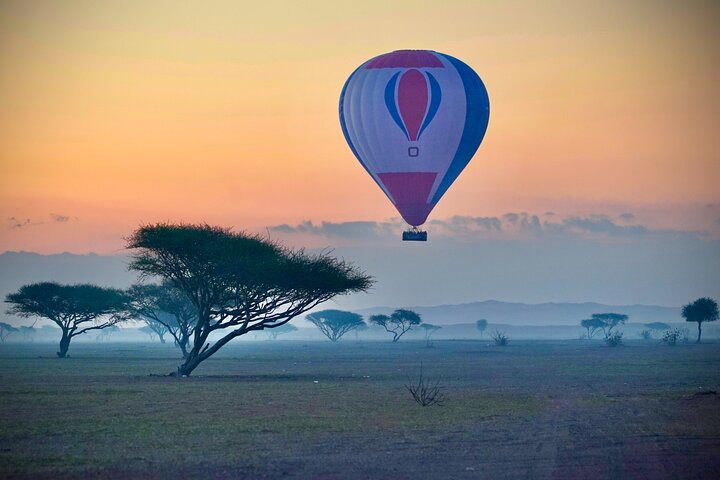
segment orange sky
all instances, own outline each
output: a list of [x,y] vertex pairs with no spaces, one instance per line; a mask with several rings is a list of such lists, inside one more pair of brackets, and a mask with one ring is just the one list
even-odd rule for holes
[[196,2],[4,1],[0,8],[0,250],[119,252],[123,237],[140,223],[158,221],[202,221],[258,231],[281,222],[382,220],[398,214],[353,157],[345,143],[337,121],[337,100],[344,81],[357,65],[377,54],[401,48],[427,48],[451,54],[471,65],[485,81],[491,100],[490,127],[477,155],[431,215],[431,219],[462,215],[499,215],[509,211],[545,212],[646,212],[645,222],[669,228],[713,229],[713,219],[687,213],[720,200],[717,184],[720,179],[720,10],[713,1],[464,2],[382,1],[354,2]]

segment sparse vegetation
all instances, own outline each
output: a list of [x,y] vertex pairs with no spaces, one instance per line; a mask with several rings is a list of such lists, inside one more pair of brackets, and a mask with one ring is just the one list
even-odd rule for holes
[[370,322],[383,327],[387,332],[392,334],[393,336],[392,342],[395,343],[408,331],[415,325],[420,325],[422,321],[420,315],[410,310],[404,309],[397,309],[390,316],[380,314],[376,315],[372,315],[369,319]]
[[507,335],[503,332],[498,330],[495,330],[492,335],[492,338],[496,346],[507,346],[509,341],[509,339]]
[[663,333],[662,340],[665,344],[673,346],[677,343],[678,339],[681,338],[681,331],[677,327],[672,329],[668,330]]
[[611,347],[617,347],[622,345],[623,332],[619,331],[614,331],[605,335],[604,340],[607,345]]
[[643,340],[651,340],[652,338],[652,334],[651,330],[647,329],[645,329],[641,331],[639,335]]
[[697,299],[693,302],[683,306],[681,316],[688,322],[696,322],[698,325],[698,334],[696,343],[700,343],[702,331],[702,323],[707,322],[712,322],[718,320],[719,313],[717,304],[713,299],[706,297]]
[[423,407],[434,405],[441,406],[444,404],[444,395],[441,391],[440,381],[438,380],[433,383],[425,379],[423,375],[423,367],[421,362],[419,380],[415,383],[409,382],[404,386],[410,393],[414,401],[418,404]]

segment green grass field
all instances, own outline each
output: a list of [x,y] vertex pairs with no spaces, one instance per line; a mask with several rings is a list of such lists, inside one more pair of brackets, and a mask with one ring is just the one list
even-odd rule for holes
[[[148,344],[72,344],[69,359],[54,359],[55,344],[7,344],[0,347],[1,382],[0,387],[0,478],[554,478],[720,478],[720,399],[709,391],[720,391],[720,343],[668,345],[637,342],[611,349],[598,342],[513,342],[503,349],[478,341],[437,341],[432,349],[419,342],[355,342],[348,340],[337,343],[285,341],[245,342],[231,344],[185,379],[150,375],[170,373],[178,365],[174,348]],[[446,405],[422,408],[413,402],[403,385],[418,378],[421,361],[426,378],[441,381]]]

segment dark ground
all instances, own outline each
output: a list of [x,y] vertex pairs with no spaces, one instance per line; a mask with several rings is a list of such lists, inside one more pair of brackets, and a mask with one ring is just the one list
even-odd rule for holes
[[[419,342],[358,343],[348,339],[332,345],[328,342],[265,341],[231,344],[186,379],[148,376],[175,370],[175,349],[147,344],[72,344],[69,359],[53,359],[56,345],[0,345],[0,478],[275,478],[342,479],[468,478],[607,479],[720,478],[720,395],[711,392],[720,392],[720,343],[669,345],[635,342],[615,349],[598,342],[514,342],[503,348],[478,341],[438,341],[429,349]],[[423,408],[413,403],[403,385],[418,376],[422,360],[426,377],[440,380],[446,399],[445,406]]]

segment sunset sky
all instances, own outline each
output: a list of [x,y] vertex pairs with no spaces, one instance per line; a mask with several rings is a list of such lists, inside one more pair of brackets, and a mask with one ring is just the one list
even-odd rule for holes
[[[491,106],[489,130],[477,154],[431,215],[427,228],[442,257],[442,239],[471,246],[480,241],[520,241],[552,235],[590,241],[599,248],[624,243],[643,249],[647,238],[691,238],[712,253],[720,240],[720,27],[720,8],[712,1],[459,2],[315,1],[106,2],[94,1],[4,1],[0,10],[0,251],[124,253],[124,237],[140,224],[161,221],[205,222],[269,234],[297,246],[347,248],[380,245],[399,249],[400,216],[354,158],[338,124],[338,98],[344,81],[359,64],[378,54],[399,49],[430,49],[454,55],[473,67],[487,85]],[[718,263],[718,254],[694,258],[698,265]],[[628,253],[613,251],[615,263]]]
[[490,93],[491,115],[488,133],[476,156],[430,217],[501,215],[510,212],[618,215],[629,211],[650,226],[717,231],[718,209],[707,206],[720,202],[717,184],[720,177],[720,29],[720,9],[712,2],[386,2],[288,2],[102,2],[94,1],[3,2],[0,8],[0,250],[112,253],[123,247],[122,238],[140,223],[159,221],[203,221],[259,231],[274,225],[313,222],[382,221],[399,215],[358,164],[345,143],[337,119],[337,101],[344,81],[357,65],[377,54],[401,48],[429,48],[461,58],[481,75]]

